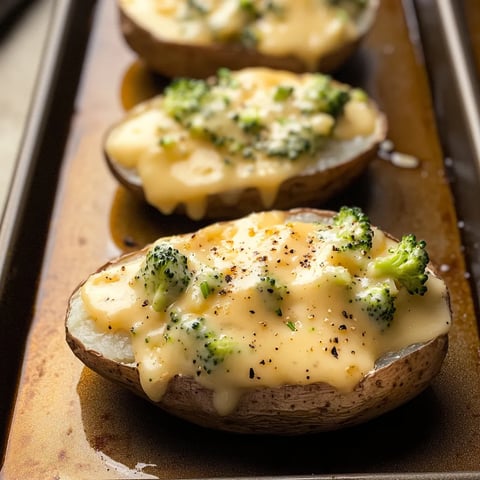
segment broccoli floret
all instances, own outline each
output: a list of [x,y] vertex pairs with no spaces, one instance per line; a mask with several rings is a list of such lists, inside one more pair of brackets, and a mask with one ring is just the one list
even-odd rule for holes
[[203,104],[210,90],[209,85],[203,80],[180,78],[175,80],[165,89],[164,104],[165,111],[179,122],[184,122],[187,117],[201,110]]
[[170,305],[187,287],[191,279],[191,275],[187,263],[187,257],[180,253],[177,249],[166,243],[161,243],[156,245],[148,251],[146,258],[136,278],[143,282],[147,297],[155,311],[161,311]]
[[216,291],[220,290],[224,284],[224,275],[220,272],[208,268],[204,268],[202,272],[196,277],[195,281],[199,286],[202,295],[205,300],[207,298]]
[[233,338],[223,334],[217,336],[214,332],[210,331],[205,336],[206,341],[204,345],[208,353],[207,357],[203,360],[216,365],[223,362],[227,356],[233,353],[236,343]]
[[287,287],[285,285],[281,285],[275,278],[268,276],[262,276],[259,280],[257,287],[257,291],[262,295],[264,302],[269,310],[273,311],[279,316],[283,316],[282,307],[282,302],[284,298],[284,295],[288,293]]
[[276,122],[273,126],[271,136],[264,141],[259,142],[258,146],[266,152],[268,156],[284,157],[293,160],[306,153],[311,155],[318,150],[324,140],[323,136],[317,133],[309,126],[300,125],[295,122]]
[[239,113],[232,116],[233,119],[239,126],[244,132],[251,134],[257,134],[264,128],[258,109],[254,108],[248,108],[240,111]]
[[345,105],[350,99],[350,94],[348,89],[340,85],[335,85],[329,76],[320,74],[316,74],[308,88],[305,90],[304,99],[309,106],[304,108],[308,113],[319,112],[327,113],[337,118],[343,111]]
[[258,16],[259,12],[258,6],[254,0],[239,0],[239,5],[240,9],[249,14],[253,16]]
[[194,340],[194,351],[192,361],[198,366],[197,375],[199,375],[203,372],[210,374],[214,368],[224,362],[227,357],[240,348],[233,338],[227,335],[216,332],[207,326],[207,320],[203,317],[192,317],[188,315],[183,316],[175,314],[167,325],[165,337],[166,341],[173,342],[180,342],[186,345],[191,343],[192,339]]
[[359,207],[354,207],[342,206],[338,212],[333,218],[333,225],[335,228],[335,235],[341,241],[335,244],[336,248],[342,251],[351,250],[369,250],[372,248],[373,232],[369,218]]
[[418,241],[414,234],[409,234],[402,237],[399,243],[388,251],[388,255],[375,259],[373,266],[374,270],[377,274],[390,276],[400,286],[405,287],[410,294],[424,295],[427,290],[426,282],[428,278],[426,268],[429,261],[429,257],[426,248],[426,242],[422,240]]
[[239,86],[237,80],[234,79],[232,75],[232,71],[225,67],[223,67],[218,69],[217,74],[217,81],[218,85],[226,87],[236,88]]
[[369,287],[357,294],[356,298],[361,304],[361,308],[374,320],[384,327],[388,327],[393,319],[396,310],[395,303],[395,297],[386,283]]

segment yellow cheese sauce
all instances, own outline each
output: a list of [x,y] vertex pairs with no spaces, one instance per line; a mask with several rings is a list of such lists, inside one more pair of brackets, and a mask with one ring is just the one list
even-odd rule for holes
[[276,0],[272,1],[258,0],[248,1],[230,0],[120,0],[121,8],[139,25],[160,38],[172,41],[205,45],[220,43],[239,43],[247,47],[256,49],[264,54],[275,56],[285,56],[292,55],[303,60],[309,70],[315,70],[318,60],[346,43],[356,39],[359,34],[355,19],[363,7],[355,7],[355,2],[344,1],[337,6],[326,0]]
[[[80,290],[86,311],[100,332],[129,332],[143,390],[153,401],[160,401],[170,379],[176,375],[193,376],[200,384],[214,391],[214,404],[221,415],[230,412],[245,389],[317,382],[326,382],[341,391],[350,391],[373,368],[377,359],[387,352],[397,351],[409,345],[428,341],[449,331],[450,321],[445,284],[431,274],[426,282],[427,290],[424,295],[412,295],[389,279],[371,276],[371,261],[386,254],[395,243],[375,227],[372,247],[368,253],[360,250],[347,252],[337,249],[327,233],[319,234],[319,223],[309,223],[306,218],[287,217],[286,212],[272,211],[252,214],[239,220],[213,224],[194,233],[160,239],[156,244],[169,245],[185,256],[192,279],[185,289],[157,312],[146,293],[141,274],[144,258],[136,257],[124,264],[111,267],[90,277]],[[389,325],[371,317],[358,299],[366,287],[387,282],[395,298],[395,316]]]
[[[148,202],[165,214],[170,214],[182,203],[191,218],[198,219],[204,216],[208,197],[214,194],[228,196],[249,188],[256,188],[260,193],[265,209],[271,208],[282,182],[309,169],[317,171],[348,160],[367,149],[379,126],[379,113],[363,92],[334,82],[322,75],[307,74],[301,75],[262,68],[250,68],[235,72],[224,73],[212,88],[202,81],[181,81],[167,93],[135,108],[126,119],[113,128],[108,135],[105,147],[107,155],[116,163],[138,173]],[[184,100],[186,94],[190,103]]]

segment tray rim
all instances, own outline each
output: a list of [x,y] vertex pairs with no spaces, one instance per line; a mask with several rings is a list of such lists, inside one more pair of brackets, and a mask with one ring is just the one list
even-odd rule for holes
[[[473,208],[478,202],[478,193],[480,189],[480,98],[479,77],[475,67],[474,56],[468,33],[464,4],[453,0],[443,0],[439,2],[432,0],[403,0],[412,3],[419,23],[418,27],[428,79],[432,95],[433,107],[441,144],[445,158],[444,167],[450,186],[454,200],[459,223],[458,227],[464,250],[463,254],[468,268],[467,279],[470,285],[477,321],[477,326],[480,330],[480,210]],[[428,32],[433,30],[428,14],[432,13],[439,18],[441,32],[428,36]],[[446,131],[455,132],[445,144],[444,140]],[[454,118],[443,115],[445,111],[455,112]],[[460,140],[458,132],[462,133]]]
[[[2,328],[9,328],[8,321],[12,322],[13,332],[12,341],[18,349],[20,358],[4,362],[3,351],[0,355],[0,376],[2,380],[2,394],[5,398],[0,403],[0,468],[3,463],[11,416],[14,407],[23,356],[36,293],[57,185],[69,123],[57,124],[55,140],[58,144],[53,150],[57,156],[47,164],[41,160],[43,151],[53,143],[48,127],[58,121],[59,116],[70,119],[74,108],[74,101],[83,63],[83,56],[87,42],[81,32],[88,28],[89,21],[78,22],[82,15],[88,18],[96,0],[77,2],[73,0],[54,0],[49,21],[48,32],[20,146],[13,170],[3,210],[0,214],[0,319]],[[14,302],[20,312],[14,323],[9,317],[9,307]],[[38,232],[45,232],[26,244],[32,223]],[[60,91],[62,95],[61,107],[53,101]],[[72,61],[74,56],[78,63]]]

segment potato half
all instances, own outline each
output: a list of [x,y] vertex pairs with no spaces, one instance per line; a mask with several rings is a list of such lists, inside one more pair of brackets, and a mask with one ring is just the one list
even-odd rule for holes
[[[311,206],[318,206],[346,187],[362,173],[375,154],[379,143],[386,138],[387,124],[385,116],[365,93],[348,85],[339,83],[323,75],[302,74],[259,68],[230,72],[232,87],[225,88],[220,74],[207,83],[213,96],[228,95],[228,104],[220,109],[215,100],[179,121],[171,111],[171,96],[176,101],[187,90],[196,92],[203,88],[200,80],[180,79],[163,94],[136,106],[108,130],[104,144],[105,156],[110,169],[119,182],[165,214],[185,214],[193,219],[210,218],[235,218],[253,211]],[[335,102],[319,107],[316,103],[320,97],[340,99],[341,95],[351,96],[341,111]],[[316,93],[313,101],[309,96],[317,83],[323,85]],[[337,109],[334,115],[327,113],[329,107]],[[181,105],[191,106],[190,98]]]
[[[314,5],[301,7],[297,2],[278,2],[283,9],[285,5],[293,4],[297,11],[301,8],[305,8],[305,16],[293,23],[293,28],[285,21],[285,28],[281,28],[282,18],[274,20],[273,26],[281,25],[277,32],[272,32],[271,27],[265,28],[269,35],[277,35],[283,40],[288,37],[298,40],[292,46],[288,45],[279,51],[262,50],[261,45],[249,45],[238,38],[232,37],[231,29],[221,25],[226,31],[226,39],[214,31],[211,38],[204,32],[198,34],[198,38],[183,34],[180,28],[172,30],[171,25],[172,20],[165,22],[176,10],[166,2],[161,11],[155,11],[155,0],[117,0],[122,33],[127,43],[152,70],[168,77],[184,76],[189,77],[204,78],[213,74],[222,66],[236,70],[247,67],[261,66],[297,72],[314,71],[330,72],[336,69],[350,57],[374,23],[379,2],[375,0],[369,0],[360,13],[356,14],[352,20],[351,32],[347,35],[325,41],[326,45],[317,52],[306,57],[305,52],[309,37],[305,37],[305,31],[311,35],[312,43],[318,42],[319,32],[324,31],[336,32],[338,27],[329,28],[312,19],[312,9],[319,8]],[[235,14],[226,4],[234,4],[231,0],[216,9],[224,10],[225,16],[231,16],[233,25],[243,12]],[[203,30],[195,24],[186,26],[188,32]],[[216,27],[222,14],[217,14],[212,21],[212,31]],[[188,13],[177,12],[178,16],[190,18]],[[190,2],[190,5],[197,3],[203,2]]]
[[[66,317],[66,339],[74,354],[88,367],[105,377],[124,386],[155,404],[167,412],[204,427],[242,433],[291,435],[334,430],[362,423],[389,411],[410,400],[426,388],[439,371],[448,348],[448,328],[440,334],[421,342],[408,345],[398,350],[383,354],[376,361],[373,369],[367,372],[352,389],[338,389],[325,382],[301,383],[292,382],[274,387],[244,388],[235,409],[225,414],[219,412],[215,405],[213,391],[200,384],[194,376],[174,375],[169,382],[165,392],[159,401],[154,401],[147,396],[140,383],[139,374],[132,351],[131,338],[128,332],[105,333],[98,330],[94,321],[86,311],[80,291],[81,285],[71,296]],[[333,212],[309,209],[297,209],[286,212],[285,221],[330,221]],[[111,268],[145,256],[146,248],[136,253],[125,255],[105,265],[98,271],[107,271]],[[450,325],[451,315],[448,292],[445,288],[438,300],[440,311]],[[439,278],[430,265],[427,270],[429,277]]]

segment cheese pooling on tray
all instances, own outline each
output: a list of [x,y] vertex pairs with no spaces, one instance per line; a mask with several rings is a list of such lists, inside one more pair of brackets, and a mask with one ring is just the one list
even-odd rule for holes
[[275,56],[284,56],[293,55],[303,60],[311,71],[316,67],[317,60],[345,43],[357,38],[359,34],[356,20],[367,7],[369,1],[363,0],[121,0],[122,7],[137,24],[160,38],[173,42],[203,45],[233,43],[257,50],[264,54]]
[[450,317],[444,282],[424,270],[428,259],[424,242],[418,242],[413,235],[405,236],[398,244],[371,225],[360,210],[345,207],[335,217],[321,221],[307,213],[293,215],[279,211],[256,213],[235,221],[215,223],[196,232],[160,239],[147,252],[91,276],[80,289],[84,310],[82,321],[91,321],[100,336],[116,335],[119,343],[118,360],[137,365],[143,390],[154,402],[161,399],[170,380],[176,375],[190,376],[214,392],[214,404],[221,415],[233,410],[244,389],[325,382],[342,391],[351,391],[372,368],[379,357],[417,343],[426,342],[449,331]]
[[188,215],[196,219],[204,217],[208,195],[223,195],[226,202],[234,203],[242,191],[249,188],[259,189],[265,209],[271,208],[281,184],[287,179],[310,171],[314,173],[350,160],[370,147],[380,125],[378,112],[363,91],[332,81],[329,77],[318,74],[298,74],[261,68],[251,68],[235,72],[221,70],[215,79],[207,80],[179,79],[166,89],[165,94],[138,106],[126,119],[111,130],[105,144],[106,155],[116,164],[136,172],[140,178],[147,201],[165,214],[172,213],[179,204],[184,204]]

